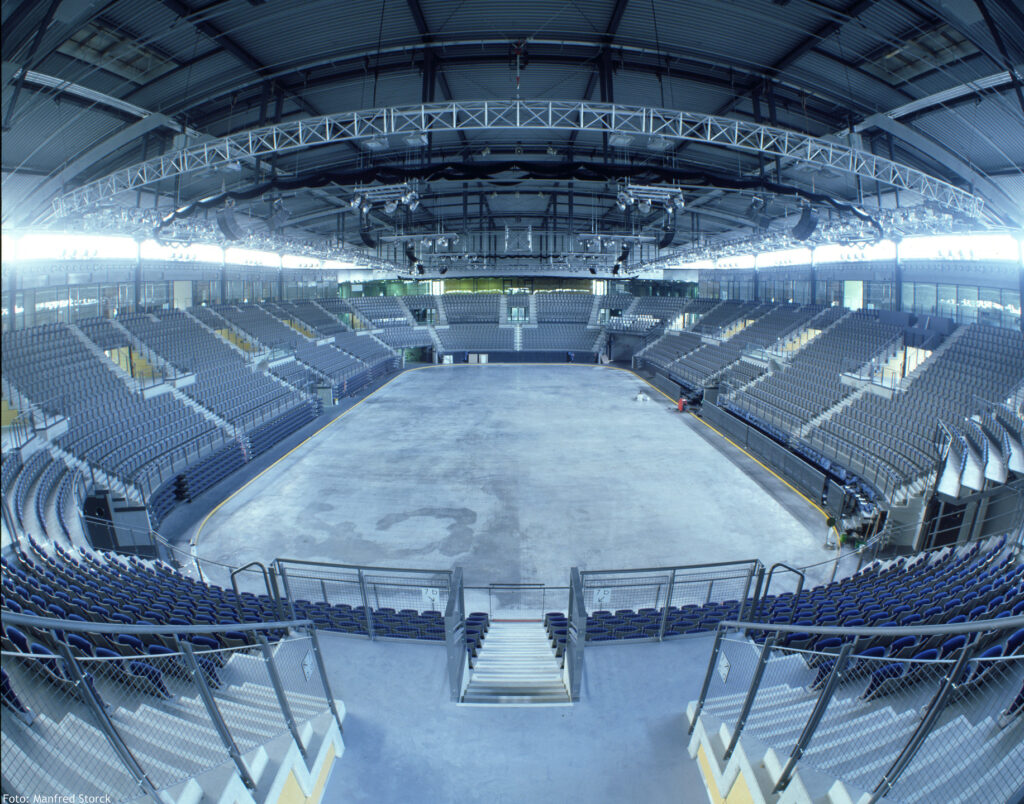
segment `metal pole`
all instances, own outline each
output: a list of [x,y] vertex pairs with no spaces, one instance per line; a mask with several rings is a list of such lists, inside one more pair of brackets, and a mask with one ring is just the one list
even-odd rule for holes
[[741,600],[739,612],[741,616],[746,609],[753,572],[753,568],[748,568],[743,594]]
[[929,705],[926,714],[896,759],[885,774],[872,793],[866,804],[872,804],[890,793],[895,783],[912,760],[931,731],[943,710],[956,680],[960,678],[964,666],[974,651],[974,643],[968,643],[962,648],[955,664],[943,681]]
[[204,675],[195,658],[192,645],[186,641],[179,639],[178,644],[183,656],[187,669],[199,692],[212,723],[228,753],[234,763],[245,786],[250,790],[254,790],[256,786],[226,723],[217,706]]
[[358,578],[362,602],[366,619],[368,634],[371,640],[375,640],[375,631],[373,623],[373,618],[369,607],[364,575],[363,570],[359,568],[358,573]]
[[666,628],[669,609],[673,595],[674,590],[675,570],[673,570],[669,580],[667,592],[659,629],[658,638],[658,642],[663,640]]
[[335,700],[330,687],[316,629],[311,627],[308,630],[312,646],[314,656],[328,705],[334,717],[339,729],[339,733],[343,733],[342,720],[336,707]]
[[283,597],[278,583],[278,577],[283,571],[283,566],[279,574],[278,570],[278,561],[276,558],[269,568],[268,573],[272,591],[272,595],[280,619],[287,619],[284,609]]
[[842,679],[854,643],[848,642],[843,644],[828,679],[802,732],[798,739],[782,772],[772,791],[773,795],[786,788],[789,784],[791,775],[814,734],[831,701],[835,688]]
[[54,641],[73,679],[76,691],[81,699],[93,712],[103,733],[123,764],[139,785],[143,792],[157,804],[161,802],[157,789],[124,742],[109,716],[104,703],[100,700],[92,684],[92,677],[83,673],[68,645],[59,639]]
[[269,677],[279,703],[283,717],[290,732],[301,753],[306,757],[306,748],[299,733],[279,674],[276,665],[273,652],[264,635],[260,632],[257,637],[268,672]]
[[760,653],[756,669],[734,729],[729,745],[723,756],[723,760],[728,760],[734,751],[745,723],[748,718],[768,661],[771,651],[775,644],[778,635],[776,631],[765,640]]
[[718,656],[725,631],[720,625],[716,631],[716,635],[705,676],[698,699],[694,716],[687,733],[692,735],[697,721],[701,713],[716,665]]

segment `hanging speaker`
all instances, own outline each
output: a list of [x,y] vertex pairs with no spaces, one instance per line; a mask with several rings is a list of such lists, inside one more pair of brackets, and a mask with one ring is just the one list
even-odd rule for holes
[[819,219],[810,206],[804,206],[800,218],[791,230],[791,234],[794,239],[801,241],[808,239],[817,227]]
[[360,237],[363,243],[369,248],[374,249],[377,247],[377,240],[372,236],[368,224],[360,229]]
[[273,203],[270,216],[267,221],[268,227],[271,231],[277,231],[283,228],[286,224],[290,216],[290,211],[285,208],[284,204],[280,199]]
[[671,222],[670,224],[665,230],[661,238],[658,243],[658,248],[663,249],[672,245],[676,234],[676,229],[675,216],[670,214]]
[[221,231],[228,240],[239,240],[243,238],[245,234],[241,226],[237,221],[231,208],[222,208],[217,210],[216,215],[217,222]]

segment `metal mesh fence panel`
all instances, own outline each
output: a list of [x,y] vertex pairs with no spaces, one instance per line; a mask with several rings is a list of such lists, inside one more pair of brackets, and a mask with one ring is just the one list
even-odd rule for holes
[[594,627],[588,629],[588,639],[595,641],[640,638],[663,638],[712,629],[719,620],[739,617],[748,613],[761,566],[757,560],[719,564],[632,570],[582,572],[582,598]]
[[707,672],[698,714],[713,717],[705,726],[713,732],[720,721],[735,736],[772,748],[785,766],[774,792],[785,788],[795,772],[805,769],[842,781],[855,800],[865,794],[903,802],[1014,800],[1024,779],[1024,632],[1017,621],[1004,620],[993,629],[951,633],[939,628],[921,628],[912,633],[875,633],[858,637],[801,632],[797,629],[759,634],[760,645],[735,633],[720,633]]
[[[97,689],[109,707],[109,714],[114,727],[139,764],[158,789],[166,788],[229,760],[226,750],[212,726],[181,652],[158,656],[136,655],[79,659],[83,670],[95,676]],[[212,680],[217,672],[212,663],[204,671]]]
[[266,663],[260,651],[238,648],[229,652],[195,650],[194,655],[198,663],[206,661],[213,662],[220,684],[210,684],[210,690],[219,712],[240,752],[244,754],[287,730],[287,724],[279,706]]
[[[841,779],[849,786],[861,791],[870,791],[913,734],[920,722],[920,713],[935,693],[953,664],[949,660],[900,659],[859,655],[855,652],[851,655],[824,713],[804,751],[798,767],[809,766]],[[793,750],[836,661],[835,655],[788,650],[779,663],[789,665],[788,673],[780,668],[772,674],[780,683],[770,691],[762,687],[756,711],[746,725],[753,734],[785,756]]]
[[951,801],[1011,801],[1024,781],[1024,654],[1007,658],[983,655],[968,661],[958,678],[938,720],[912,759],[896,780],[889,797],[898,800],[932,801],[941,799]]
[[[144,792],[105,735],[97,713],[87,704],[72,680],[73,676],[64,659],[30,657],[5,651],[2,655],[4,708],[2,736],[4,792],[24,796],[30,801],[36,796],[64,796],[77,801],[79,795],[107,797],[117,801],[138,797]],[[93,682],[92,676],[87,676],[87,683]]]
[[425,573],[419,574],[364,571],[363,576],[369,605],[374,609],[390,608],[396,611],[402,610],[443,612],[447,605],[450,580],[450,573]]
[[327,690],[314,657],[312,640],[304,634],[298,634],[279,641],[273,647],[273,660],[283,687],[284,693],[294,719],[297,724],[317,716],[328,710],[326,699]]

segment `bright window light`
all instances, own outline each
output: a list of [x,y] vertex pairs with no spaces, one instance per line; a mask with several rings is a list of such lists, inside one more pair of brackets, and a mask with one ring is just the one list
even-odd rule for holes
[[357,267],[353,262],[349,261],[336,260],[332,259],[328,259],[323,261],[322,267],[327,270],[353,270]]
[[1021,261],[1021,249],[1020,240],[1009,234],[974,234],[972,235],[941,235],[904,238],[899,245],[900,259],[935,260],[970,260]]
[[777,251],[763,252],[756,256],[756,267],[761,268],[785,266],[810,265],[812,259],[811,248],[798,248]]
[[28,233],[19,236],[16,248],[18,261],[99,259],[104,260],[134,260],[138,258],[138,243],[130,237],[103,235],[69,234],[54,232]]
[[250,265],[277,268],[281,266],[281,256],[274,252],[247,249],[232,247],[225,250],[225,264],[242,265]]
[[219,245],[208,243],[179,244],[175,243],[160,243],[152,239],[143,241],[140,245],[140,255],[143,260],[199,262],[222,264],[224,257],[224,251]]
[[673,269],[686,270],[711,270],[715,269],[715,261],[711,259],[704,259],[687,262],[682,262],[672,266],[669,266]]
[[719,258],[716,262],[715,267],[720,270],[725,269],[751,269],[755,267],[756,259],[754,254],[745,254]]
[[882,240],[876,243],[864,243],[851,245],[835,244],[827,244],[816,246],[813,251],[813,260],[815,265],[828,263],[851,262],[893,261],[896,257],[896,244],[889,240]]
[[324,261],[318,258],[306,255],[300,255],[286,254],[281,257],[282,267],[286,269],[318,269],[324,267]]

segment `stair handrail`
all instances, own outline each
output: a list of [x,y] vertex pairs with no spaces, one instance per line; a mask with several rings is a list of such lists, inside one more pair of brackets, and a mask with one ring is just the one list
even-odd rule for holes
[[194,625],[170,625],[110,623],[72,620],[13,612],[5,609],[2,613],[2,618],[5,625],[22,625],[33,628],[87,633],[110,634],[175,635],[179,634],[196,635],[204,635],[231,632],[256,632],[303,628],[312,629],[316,627],[312,620],[299,618],[276,621],[265,621],[257,623],[227,623]]
[[[755,613],[759,613],[761,604],[768,596],[772,579],[776,569],[781,569],[798,575],[797,587],[793,597],[799,599],[806,579],[806,575],[803,571],[783,562],[776,562],[769,569],[761,598],[754,603],[753,610]],[[791,610],[790,617],[790,622],[796,612]]]
[[[1024,614],[991,619],[969,621],[964,623],[897,626],[886,627],[876,626],[829,626],[774,623],[740,620],[721,620],[717,627],[728,630],[746,630],[762,632],[801,633],[824,636],[852,637],[859,636],[892,636],[896,638],[903,636],[933,636],[939,634],[959,635],[985,631],[1002,631],[1024,627]],[[808,654],[815,651],[803,651]]]
[[[971,634],[989,631],[1007,631],[1024,627],[1024,615],[1001,618],[969,621],[964,623],[900,626],[892,627],[866,626],[829,626],[758,622],[738,619],[720,621],[717,625],[705,676],[687,732],[692,734],[703,709],[714,673],[716,669],[724,636],[730,632],[755,632],[765,636],[765,644],[783,634],[790,633],[804,633],[825,637],[840,637],[849,642],[861,637],[887,636],[896,639],[905,636],[923,636]],[[837,654],[828,652],[803,649],[802,654],[835,658]]]
[[277,592],[276,587],[272,587],[266,566],[261,561],[252,561],[242,566],[232,569],[230,576],[231,584],[236,596],[236,608],[238,612],[240,621],[242,618],[242,609],[240,599],[240,592],[237,582],[237,575],[254,566],[259,568],[262,574],[269,598],[274,601],[277,608],[278,615],[282,617],[283,611],[282,602]]
[[465,624],[465,607],[463,577],[462,567],[455,566],[451,582],[452,586],[444,613],[445,641],[450,691],[452,701],[459,701],[464,691],[469,675],[468,653],[466,649]]

